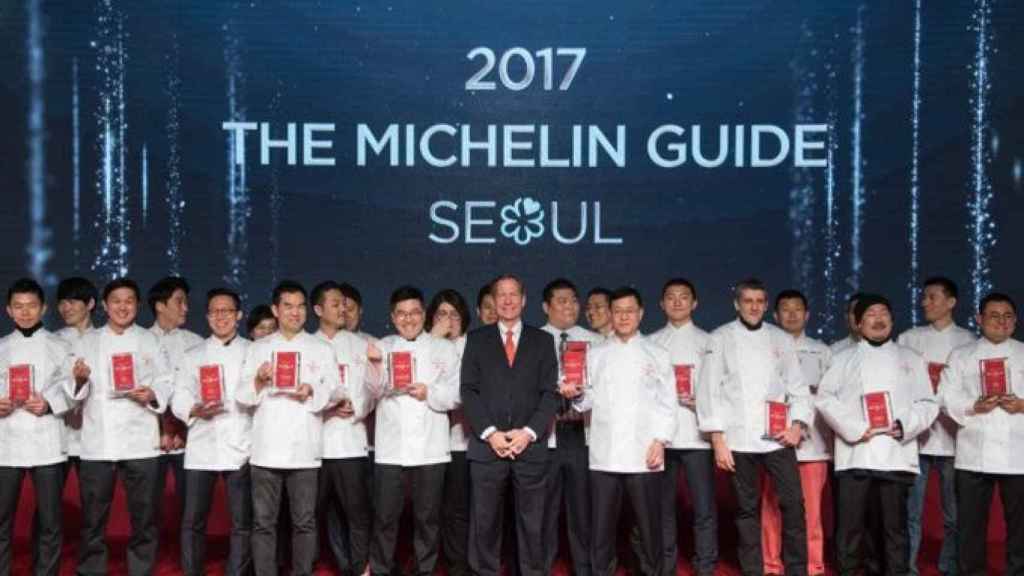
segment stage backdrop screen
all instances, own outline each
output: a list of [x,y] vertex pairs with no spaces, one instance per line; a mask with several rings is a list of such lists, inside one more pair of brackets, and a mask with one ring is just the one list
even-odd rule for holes
[[[290,277],[309,286],[326,278],[351,282],[363,290],[367,330],[387,332],[387,295],[405,282],[431,293],[452,286],[473,302],[478,288],[497,273],[518,273],[528,285],[528,320],[541,322],[540,291],[546,281],[564,275],[580,287],[635,285],[646,298],[645,330],[663,322],[657,303],[666,278],[686,276],[699,288],[698,323],[709,329],[733,316],[729,287],[746,276],[761,277],[773,292],[790,287],[805,291],[812,309],[811,332],[829,338],[843,335],[843,300],[856,289],[889,295],[900,328],[921,320],[916,286],[929,275],[949,275],[962,287],[958,318],[966,324],[981,293],[996,289],[1024,299],[1020,259],[1022,206],[1024,7],[1020,2],[847,2],[724,0],[630,2],[527,0],[513,2],[421,1],[15,1],[0,6],[3,156],[0,273],[5,281],[31,274],[51,289],[61,277],[81,273],[101,283],[127,273],[144,286],[169,273],[185,275],[194,286],[192,305],[202,310],[205,290],[222,284],[240,290],[248,307],[266,301],[275,282]],[[202,313],[192,313],[190,327],[205,332]]]

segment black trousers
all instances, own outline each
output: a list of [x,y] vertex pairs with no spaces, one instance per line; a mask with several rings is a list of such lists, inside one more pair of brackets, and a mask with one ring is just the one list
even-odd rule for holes
[[277,546],[277,521],[282,498],[282,491],[287,490],[292,530],[292,576],[309,576],[312,572],[316,543],[316,525],[315,508],[317,497],[317,468],[295,469],[279,469],[250,466],[252,489],[253,513],[252,556],[256,576],[276,576],[278,569],[276,558]]
[[377,463],[375,467],[374,478],[375,508],[373,528],[373,539],[370,556],[371,574],[390,576],[396,569],[395,553],[401,516],[405,502],[404,482],[409,481],[414,523],[413,547],[415,556],[415,574],[430,575],[436,566],[440,539],[440,521],[444,487],[444,476],[446,463],[408,467]]
[[231,521],[230,548],[225,572],[229,576],[244,576],[249,574],[252,568],[251,538],[252,526],[252,510],[251,477],[249,466],[245,465],[237,471],[223,471],[185,470],[186,501],[180,536],[181,552],[181,563],[184,574],[191,576],[199,576],[206,573],[205,564],[207,535],[206,531],[213,490],[218,477],[224,478]]
[[80,460],[80,492],[82,500],[82,524],[77,571],[79,575],[107,574],[107,547],[104,537],[113,499],[116,478],[120,476],[125,489],[131,525],[131,535],[127,550],[127,565],[130,576],[149,576],[154,571],[159,541],[157,517],[161,493],[159,480],[160,464],[158,457],[113,462]]
[[764,468],[774,481],[782,519],[782,554],[787,576],[804,576],[807,572],[807,549],[805,516],[802,487],[794,448],[784,448],[766,453],[751,453],[733,452],[735,471],[732,478],[737,500],[736,523],[738,534],[738,545],[737,554],[742,574],[746,576],[760,576],[763,572],[763,556],[761,542],[760,498],[761,494],[760,467]]
[[[178,454],[162,454],[159,458],[160,462],[159,487],[158,493],[163,497],[168,474],[174,475],[175,497],[174,501],[175,511],[179,520],[183,517],[186,498],[187,484],[185,476],[184,461],[184,453]],[[158,524],[160,521],[161,514],[168,513],[164,510],[158,510]]]
[[369,556],[369,545],[371,537],[372,509],[370,504],[369,461],[364,457],[322,460],[320,492],[321,510],[326,520],[327,541],[342,574],[361,574],[366,567]]
[[468,554],[470,500],[469,466],[465,451],[453,451],[451,455],[452,459],[446,466],[445,474],[444,501],[442,512],[442,540],[448,576],[465,576],[469,575]]
[[863,568],[862,550],[866,536],[871,537],[866,511],[871,510],[880,522],[884,549],[875,551],[884,555],[885,575],[904,575],[908,573],[909,544],[906,521],[908,496],[912,483],[860,471],[844,471],[836,474],[834,478],[840,514],[837,519],[835,538],[836,544],[836,568],[839,575],[859,574]]
[[661,491],[662,473],[638,473],[634,474],[610,473],[591,470],[590,475],[591,507],[592,528],[591,533],[591,562],[593,573],[599,576],[613,576],[617,568],[616,546],[619,518],[624,492],[629,499],[640,535],[643,559],[641,566],[647,576],[660,575],[662,566],[662,516]]
[[546,496],[544,510],[544,533],[543,537],[545,549],[544,572],[550,574],[558,554],[559,542],[559,520],[564,501],[568,540],[574,574],[578,576],[589,576],[591,571],[590,554],[590,529],[589,454],[582,421],[557,422],[557,447],[549,452],[546,480]]
[[470,461],[471,497],[472,506],[470,517],[469,561],[472,572],[478,576],[497,576],[500,569],[500,554],[503,535],[505,496],[510,481],[515,499],[515,520],[519,574],[526,576],[540,576],[544,574],[542,533],[544,516],[546,462],[542,460],[516,461],[502,459],[488,462]]
[[994,488],[998,484],[1002,501],[1006,530],[1006,575],[1024,575],[1024,475],[1001,475],[978,473],[959,469],[955,472],[958,513],[960,576],[984,575],[989,573],[987,559],[987,539],[989,515]]
[[65,462],[28,468],[0,467],[0,575],[7,576],[11,575],[14,522],[23,479],[26,475],[31,479],[36,498],[36,506],[33,516],[33,573],[38,576],[49,575],[56,576],[59,571],[63,533],[62,496]]

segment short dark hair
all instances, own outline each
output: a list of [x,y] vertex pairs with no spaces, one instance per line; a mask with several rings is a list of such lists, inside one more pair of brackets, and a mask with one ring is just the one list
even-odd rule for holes
[[847,313],[852,312],[853,308],[860,299],[864,297],[866,293],[858,291],[849,295],[847,299],[846,306]]
[[460,317],[461,333],[465,334],[468,329],[470,321],[468,306],[465,300],[459,292],[453,289],[446,289],[436,293],[427,307],[426,316],[425,329],[429,332],[433,327],[433,319],[441,304],[446,303],[455,308]]
[[738,301],[743,291],[747,290],[751,290],[764,292],[767,296],[768,291],[764,283],[760,279],[751,277],[738,282],[734,288],[734,298]]
[[578,297],[578,291],[576,286],[568,279],[560,277],[549,282],[544,288],[542,294],[543,302],[550,304],[550,302],[553,297],[556,290],[568,289],[572,291],[574,295]]
[[668,289],[674,286],[684,286],[690,290],[693,300],[697,300],[698,297],[696,289],[693,283],[688,279],[680,277],[673,277],[664,283],[661,293],[661,297],[664,298]]
[[214,297],[225,296],[231,298],[236,309],[241,309],[241,299],[239,294],[235,291],[228,288],[220,287],[211,289],[207,293],[207,308]]
[[1015,303],[1011,297],[1007,294],[999,292],[991,292],[983,297],[980,302],[979,305],[978,313],[983,315],[984,311],[988,304],[992,303],[1001,302],[1008,304],[1016,314],[1017,309]]
[[855,321],[858,325],[861,324],[864,315],[869,308],[875,305],[882,305],[892,314],[892,307],[890,301],[883,295],[867,293],[860,296],[853,310]]
[[354,285],[344,282],[339,284],[338,288],[346,299],[352,300],[362,307],[363,303],[362,297],[360,292]]
[[806,296],[801,291],[794,289],[787,289],[778,293],[775,299],[774,308],[777,312],[780,305],[783,300],[794,299],[799,299],[806,310],[808,307],[808,302]]
[[265,304],[261,304],[252,308],[246,320],[246,331],[250,336],[255,328],[263,321],[269,319],[275,320],[276,324],[276,319],[270,306]]
[[596,295],[600,295],[605,297],[610,304],[612,292],[608,289],[604,287],[595,287],[588,291],[587,296],[588,301],[592,297]]
[[95,304],[99,299],[98,291],[95,285],[89,280],[83,277],[69,277],[60,281],[57,287],[57,298],[58,302],[62,300],[78,300],[86,304],[91,301]]
[[308,299],[308,295],[304,287],[298,282],[291,280],[283,280],[274,287],[272,294],[272,305],[278,305],[283,294],[288,293],[300,293],[306,299]]
[[392,312],[398,303],[407,300],[418,300],[423,307],[424,303],[424,296],[421,290],[411,285],[403,285],[394,290],[391,295],[389,301]]
[[518,285],[520,294],[525,296],[525,285],[521,278],[510,273],[506,273],[500,275],[493,280],[490,285],[490,292],[493,296],[497,286],[502,280],[509,280],[513,281]]
[[37,296],[41,304],[45,304],[45,294],[43,289],[39,283],[33,279],[27,278],[21,278],[13,282],[9,288],[7,296],[7,303],[10,304],[15,294],[33,294]]
[[121,277],[110,281],[103,287],[102,298],[104,302],[107,300],[112,292],[119,289],[126,288],[132,290],[137,300],[141,300],[141,291],[137,283],[133,280],[126,277]]
[[173,295],[178,290],[182,290],[187,297],[190,291],[190,287],[188,283],[184,278],[177,276],[168,276],[155,283],[150,289],[147,295],[147,299],[148,305],[152,314],[156,315],[156,305],[159,303],[166,303]]
[[947,297],[957,299],[959,298],[959,292],[957,284],[952,280],[943,276],[934,276],[926,279],[922,285],[926,288],[932,286],[939,286],[943,291]]
[[488,296],[492,296],[492,292],[493,282],[482,285],[477,294],[476,305],[479,309],[482,305],[484,298]]
[[318,284],[312,289],[310,298],[312,304],[318,305],[322,304],[323,299],[327,292],[334,290],[339,291],[344,297],[344,294],[341,289],[341,285],[335,281],[329,280]]
[[635,299],[639,307],[643,309],[643,300],[639,292],[634,288],[630,286],[623,286],[612,291],[610,298],[610,302],[631,297]]

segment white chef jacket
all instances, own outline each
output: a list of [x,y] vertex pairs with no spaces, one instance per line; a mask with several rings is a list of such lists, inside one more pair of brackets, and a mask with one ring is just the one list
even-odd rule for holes
[[[669,351],[671,365],[691,365],[691,384],[695,398],[704,358],[709,342],[709,334],[696,326],[691,320],[678,328],[670,323],[649,337],[651,341],[662,346]],[[675,410],[677,421],[676,432],[671,443],[672,449],[711,449],[708,436],[699,430],[696,409],[680,405],[676,394]]]
[[63,442],[63,423],[60,416],[70,408],[70,402],[63,391],[63,384],[66,377],[65,369],[70,347],[66,342],[43,328],[38,328],[29,338],[17,330],[0,339],[0,376],[3,397],[9,396],[8,368],[12,365],[28,364],[33,366],[33,385],[35,394],[41,396],[50,406],[51,413],[37,416],[22,408],[17,408],[8,416],[0,419],[0,467],[31,467],[51,465],[66,461],[67,457]]
[[[459,406],[449,412],[450,432],[450,450],[453,452],[465,452],[468,448],[468,436],[467,432],[468,424],[465,419],[464,412],[461,406],[461,395],[459,401]],[[466,335],[464,334],[455,340],[454,343],[458,359],[458,366],[461,366],[461,362],[466,344]]]
[[[171,401],[171,408],[175,416],[188,426],[188,441],[185,448],[184,467],[189,470],[228,471],[238,470],[248,462],[251,446],[252,417],[249,409],[235,401],[241,384],[243,366],[251,341],[237,335],[226,344],[213,335],[184,352],[176,373],[175,391]],[[210,419],[203,419],[190,416],[193,406],[202,403],[199,377],[200,367],[205,365],[220,365],[222,369],[223,385],[223,396],[222,403],[224,412]]]
[[[81,434],[80,429],[74,429],[66,421],[63,423],[64,443],[66,451],[68,457],[76,457],[80,456],[81,450]],[[74,343],[78,341],[84,333],[95,328],[90,328],[85,332],[81,332],[75,327],[69,326],[59,330],[55,333],[58,337],[64,340],[68,345],[69,352]],[[69,410],[81,410],[81,406],[76,403],[72,403]]]
[[[854,347],[846,349],[835,356],[823,379],[818,393],[817,408],[835,433],[834,458],[836,471],[859,469],[882,471],[919,473],[917,436],[930,426],[938,414],[939,406],[932,392],[925,362],[917,352],[891,341],[876,347],[864,340]],[[865,442],[857,442],[869,429],[863,406],[863,393],[889,392],[892,410],[891,419],[902,424],[903,438],[898,440],[886,434],[880,434]]]
[[[164,330],[155,322],[149,329],[157,338],[161,345],[166,351],[171,371],[173,375],[181,366],[187,350],[202,343],[203,339],[198,335],[186,329],[176,328],[168,331]],[[182,454],[186,452],[185,448],[168,450],[165,454]]]
[[976,473],[1024,475],[1024,461],[1018,451],[1024,444],[1024,414],[1010,414],[998,406],[987,414],[973,414],[973,405],[981,395],[980,361],[984,359],[1007,358],[1008,384],[1015,395],[1024,396],[1024,343],[1013,339],[997,344],[984,338],[958,348],[950,354],[947,367],[942,374],[939,390],[940,400],[946,413],[961,427],[957,434],[955,468]]
[[[552,335],[554,340],[555,352],[559,367],[559,373],[561,376],[561,349],[560,336],[563,332],[569,335],[566,341],[580,341],[589,343],[591,348],[596,344],[605,340],[600,335],[576,325],[566,330],[561,330],[548,323],[541,328],[545,331]],[[549,450],[557,447],[557,428],[553,420],[547,442]],[[590,428],[589,416],[585,416],[583,421],[585,437],[585,441],[589,442]],[[556,390],[560,403],[563,398]]]
[[390,335],[379,341],[378,346],[385,356],[391,352],[411,351],[414,359],[414,382],[426,385],[428,390],[426,401],[420,401],[406,394],[392,392],[384,369],[379,372],[380,379],[374,385],[373,390],[378,397],[375,428],[375,463],[405,466],[420,466],[450,462],[450,437],[448,411],[458,406],[460,370],[458,355],[454,343],[423,332],[414,340],[410,341],[398,335]]
[[[254,466],[277,469],[307,469],[320,467],[323,450],[322,433],[323,426],[322,411],[331,403],[341,399],[343,394],[334,350],[319,338],[303,331],[288,339],[279,331],[252,343],[248,349],[236,401],[254,408],[250,462]],[[300,352],[299,384],[308,384],[314,392],[305,401],[299,402],[284,394],[275,394],[272,382],[257,394],[255,386],[255,379],[261,365],[268,362],[273,367],[273,353],[280,352]]]
[[[819,340],[801,334],[795,341],[797,355],[804,378],[812,392],[812,401],[817,399],[817,388],[831,360],[831,353],[829,347]],[[797,448],[797,459],[801,462],[809,462],[831,460],[833,442],[831,429],[820,414],[815,410],[814,423],[808,426],[806,434],[801,443]]]
[[323,430],[323,458],[336,459],[366,457],[368,453],[366,425],[365,419],[374,408],[374,398],[366,387],[367,365],[367,341],[354,333],[343,330],[338,332],[330,339],[321,329],[315,335],[333,348],[338,365],[345,365],[345,378],[342,384],[343,395],[351,401],[354,414],[348,418],[332,417],[325,419]]
[[645,457],[651,443],[656,440],[669,444],[675,435],[677,402],[674,374],[667,349],[637,333],[626,342],[617,337],[610,338],[590,349],[588,361],[588,377],[584,392],[574,403],[574,410],[591,413],[591,440],[589,446],[589,469],[617,473],[649,473],[663,470],[663,466],[655,470],[648,469]]
[[749,330],[737,319],[720,327],[710,334],[710,342],[696,391],[697,415],[700,430],[705,433],[724,432],[727,444],[733,452],[765,453],[784,448],[781,443],[763,438],[766,428],[766,401],[784,402],[788,404],[788,420],[810,424],[813,420],[813,407],[808,386],[801,371],[793,338],[782,330],[764,322],[758,330]]
[[855,340],[850,334],[846,337],[829,345],[830,352],[833,357],[844,350],[856,346],[859,342],[859,340]]
[[[898,339],[898,343],[908,347],[922,355],[927,363],[936,363],[945,364],[951,351],[955,348],[974,342],[977,338],[973,333],[953,324],[942,330],[937,330],[931,324],[910,329],[901,334]],[[918,437],[919,453],[924,455],[954,457],[956,451],[956,424],[944,415],[940,414],[930,428]]]
[[[81,433],[81,460],[116,461],[158,457],[161,452],[159,448],[159,416],[167,409],[173,386],[172,377],[165,351],[151,332],[133,324],[121,334],[115,333],[108,325],[89,331],[72,345],[72,353],[66,369],[65,391],[72,399],[83,403],[83,423]],[[134,361],[137,387],[150,387],[154,393],[156,405],[141,406],[131,399],[113,396],[110,361],[112,355],[118,353],[132,353]],[[90,370],[90,377],[77,393],[72,370],[77,359],[82,359]]]

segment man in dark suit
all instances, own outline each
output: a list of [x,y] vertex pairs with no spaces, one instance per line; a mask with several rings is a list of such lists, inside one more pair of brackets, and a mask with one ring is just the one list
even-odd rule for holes
[[469,562],[473,573],[480,576],[497,576],[500,568],[503,502],[507,483],[511,477],[516,505],[515,514],[520,573],[524,576],[541,576],[543,572],[543,528],[547,450],[544,441],[559,405],[557,393],[558,367],[553,337],[545,331],[523,324],[521,316],[526,302],[523,284],[516,276],[504,275],[495,280],[492,289],[498,316],[498,324],[475,329],[468,336],[462,362],[461,397],[466,417],[474,434],[470,436],[467,457],[470,462],[472,508],[470,522]]

